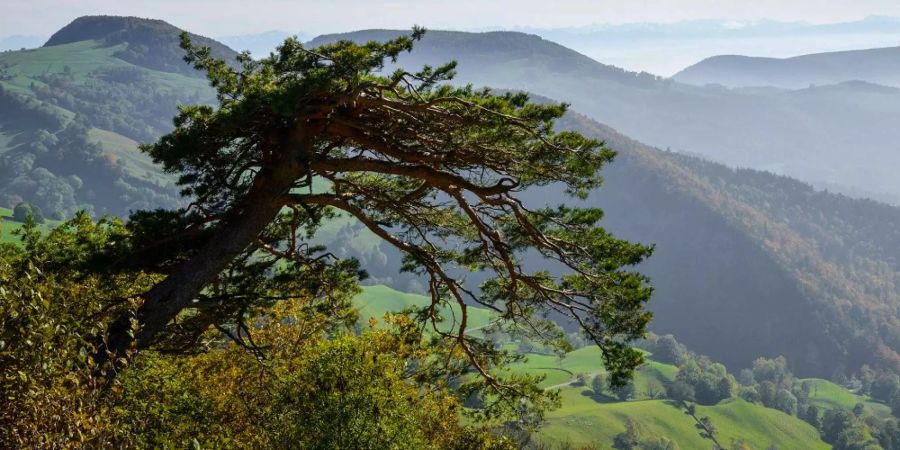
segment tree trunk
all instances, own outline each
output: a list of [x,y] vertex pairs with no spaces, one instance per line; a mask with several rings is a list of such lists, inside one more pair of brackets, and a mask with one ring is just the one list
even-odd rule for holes
[[[116,319],[107,330],[105,347],[101,342],[94,356],[98,370],[107,369],[106,380],[111,380],[122,365],[118,358],[128,358],[128,350],[136,343],[138,349],[146,348],[160,331],[196,298],[198,294],[218,276],[237,256],[251,245],[265,228],[277,217],[283,205],[283,195],[287,193],[296,178],[296,164],[285,164],[272,171],[261,170],[254,179],[254,185],[244,197],[235,214],[226,219],[199,252],[176,268],[170,275],[143,295],[144,300],[135,315],[126,313]],[[136,319],[140,327],[135,333],[131,332],[132,319]],[[110,356],[115,358],[109,368]]]

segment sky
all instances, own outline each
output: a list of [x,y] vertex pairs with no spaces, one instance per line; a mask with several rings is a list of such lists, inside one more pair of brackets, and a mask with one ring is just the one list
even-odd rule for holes
[[0,0],[4,13],[0,18],[0,34],[50,34],[79,15],[96,14],[132,15],[160,18],[202,34],[214,36],[250,33],[272,30],[301,31],[312,34],[376,27],[407,28],[414,24],[440,28],[525,27],[546,28],[580,26],[595,23],[670,22],[699,19],[724,19],[742,21],[766,19],[818,23],[851,21],[872,15],[900,16],[900,3],[896,0],[581,0],[506,0],[500,1],[466,0],[146,0]]
[[[763,20],[817,24],[855,21],[871,16],[900,16],[900,0],[533,0],[314,0],[1,0],[3,13],[0,17],[0,39],[11,35],[48,36],[78,16],[95,14],[130,15],[162,19],[198,34],[214,37],[257,33],[274,30],[311,35],[368,28],[409,28],[415,24],[438,29],[479,30],[494,29],[545,29],[580,27],[603,24],[668,23],[706,19],[720,20],[736,27]],[[892,43],[894,38],[881,35],[830,39],[811,38],[805,43],[777,41],[738,41],[733,39],[715,42],[647,41],[644,47],[594,45],[576,49],[598,59],[634,70],[646,70],[666,76],[696,59],[722,52],[754,54],[758,56],[787,56],[811,50],[861,48]],[[578,39],[574,40],[563,44],[578,48]]]

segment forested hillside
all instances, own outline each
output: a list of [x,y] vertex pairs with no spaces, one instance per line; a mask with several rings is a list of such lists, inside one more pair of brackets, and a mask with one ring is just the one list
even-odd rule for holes
[[661,151],[644,146],[582,116],[572,115],[566,126],[600,138],[621,153],[606,173],[606,183],[593,198],[607,213],[607,225],[613,232],[634,240],[656,243],[656,253],[645,265],[656,286],[654,326],[661,332],[672,332],[689,345],[734,367],[746,366],[756,356],[788,355],[798,373],[830,377],[837,371],[856,371],[863,363],[898,371],[900,287],[900,208],[816,190],[800,181],[759,171],[731,169],[721,165],[677,153]]
[[[54,218],[69,216],[79,209],[123,215],[129,211],[176,204],[179,200],[177,190],[145,156],[135,151],[137,144],[151,142],[172,127],[171,119],[180,104],[214,101],[211,91],[198,72],[183,61],[183,52],[178,46],[180,30],[163,22],[142,19],[100,16],[79,18],[53,35],[43,48],[0,53],[0,175],[0,204],[11,207],[23,200],[30,201]],[[233,61],[235,52],[210,40],[194,36],[199,42],[214,46],[214,54]]]
[[[693,86],[649,75],[629,72],[597,62],[572,50],[533,35],[511,32],[470,33],[432,30],[411,54],[401,56],[399,65],[415,67],[424,64],[435,65],[451,59],[459,61],[459,82],[501,88],[520,89],[571,103],[573,108],[629,136],[659,148],[698,153],[731,166],[761,169],[791,176],[815,184],[852,187],[847,192],[864,192],[895,202],[900,198],[900,184],[892,169],[900,164],[900,130],[891,125],[891,118],[900,114],[900,90],[862,83],[815,87],[794,91],[772,89],[734,89]],[[312,41],[313,45],[339,39],[368,40],[397,35],[402,31],[369,30],[350,33],[322,36]]]

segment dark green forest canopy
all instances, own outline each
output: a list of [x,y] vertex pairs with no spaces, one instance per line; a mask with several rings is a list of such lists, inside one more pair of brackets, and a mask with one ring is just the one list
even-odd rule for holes
[[[205,72],[218,94],[219,106],[184,106],[175,121],[176,130],[143,149],[174,175],[193,202],[186,210],[137,213],[131,219],[133,252],[153,251],[152,270],[164,271],[168,277],[147,292],[135,318],[142,328],[131,338],[132,316],[122,315],[110,328],[106,343],[111,354],[122,356],[132,344],[144,349],[167,334],[167,324],[189,309],[196,325],[238,323],[253,304],[271,300],[259,290],[295,290],[305,275],[320,273],[313,292],[326,297],[358,270],[309,245],[306,239],[334,209],[353,216],[373,233],[405,254],[404,270],[421,274],[428,282],[432,305],[413,312],[424,332],[436,337],[436,349],[463,355],[488,389],[504,398],[535,392],[526,380],[502,379],[492,370],[511,356],[490,342],[467,335],[467,306],[472,303],[494,310],[498,318],[482,332],[503,331],[565,347],[565,335],[550,317],[565,317],[577,323],[601,349],[614,384],[622,383],[643,359],[627,342],[643,335],[651,315],[643,309],[651,293],[646,278],[626,269],[648,257],[650,248],[617,239],[596,225],[602,216],[600,209],[563,206],[529,209],[517,197],[527,189],[554,184],[579,200],[600,183],[599,169],[615,155],[601,143],[572,132],[555,132],[551,124],[565,113],[566,106],[530,103],[526,94],[493,94],[490,90],[442,85],[453,75],[454,64],[382,76],[376,73],[402,52],[408,52],[425,31],[417,29],[410,36],[359,45],[346,40],[309,50],[291,38],[275,54],[259,62],[241,55],[239,71],[182,37],[188,61]],[[524,269],[519,259],[530,251],[567,268],[562,275]],[[451,303],[459,307],[458,329],[442,330],[437,306]],[[490,274],[477,292],[465,286],[462,275],[469,270]],[[277,272],[274,283],[246,283],[247,278]]]

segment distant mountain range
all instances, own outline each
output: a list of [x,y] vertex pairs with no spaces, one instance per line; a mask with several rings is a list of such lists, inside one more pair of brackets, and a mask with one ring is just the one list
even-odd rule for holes
[[[577,51],[599,61],[636,71],[644,71],[667,77],[695,62],[716,54],[753,54],[766,57],[782,57],[827,51],[879,47],[900,44],[900,18],[873,16],[858,20],[840,23],[818,24],[769,20],[747,21],[721,20],[692,20],[669,23],[645,23],[599,24],[583,26],[554,28],[515,27],[504,30],[534,34]],[[250,50],[255,55],[267,55],[279,42],[271,38],[280,34],[285,37],[293,33],[281,31],[271,31],[263,33],[215,38],[237,50]],[[471,29],[466,31],[485,31],[505,28],[492,27],[481,30]]]
[[[570,49],[537,36],[513,32],[469,33],[431,30],[411,54],[401,56],[398,65],[412,67],[458,60],[460,74],[456,82],[525,90],[570,103],[576,109],[630,136],[654,146],[696,153],[732,166],[766,170],[829,187],[846,186],[886,201],[897,202],[900,197],[900,178],[895,175],[895,167],[900,167],[900,129],[892,124],[900,115],[900,90],[856,82],[791,91],[775,89],[733,89],[693,86],[647,74],[640,74],[603,64]],[[351,33],[321,36],[309,43],[315,45],[340,39],[381,40],[404,32],[389,30],[369,30]]]
[[[656,245],[656,254],[640,269],[650,274],[656,287],[653,329],[673,333],[693,348],[727,363],[732,370],[748,365],[755,357],[785,354],[801,375],[829,376],[836,371],[850,372],[866,364],[900,371],[900,209],[880,203],[816,191],[806,183],[754,170],[737,170],[699,158],[651,148],[591,119],[598,117],[653,139],[707,144],[701,147],[677,146],[727,158],[722,135],[757,152],[840,172],[866,166],[871,179],[895,170],[890,158],[874,159],[870,150],[841,141],[865,140],[862,133],[876,129],[881,140],[894,139],[898,90],[858,82],[788,93],[778,90],[735,91],[688,86],[607,66],[539,37],[516,33],[483,33],[430,32],[414,51],[399,61],[408,67],[459,59],[459,81],[504,88],[525,89],[570,102],[588,117],[572,113],[558,125],[603,139],[621,155],[604,173],[607,182],[590,200],[607,211],[603,225],[624,238]],[[134,148],[169,130],[177,103],[214,102],[209,86],[181,60],[176,28],[159,21],[111,17],[80,18],[56,34],[45,48],[0,54],[0,203],[0,208],[25,199],[60,214],[87,204],[95,211],[125,214],[128,210],[173,205],[178,201],[172,182]],[[397,274],[398,256],[350,223],[328,233],[326,243],[362,260],[376,280],[402,289],[415,290],[414,282]],[[862,131],[826,118],[851,115],[843,110],[824,115],[818,110],[850,105],[851,99],[871,114],[852,123],[869,122]],[[312,45],[342,38],[379,39],[398,34],[394,30],[318,37]],[[560,200],[550,188],[530,193],[529,201],[554,203]],[[232,59],[236,53],[222,44],[197,36],[196,41],[213,46],[215,54]],[[838,148],[808,146],[813,137]],[[817,130],[828,133],[823,138],[806,136]]]
[[687,68],[673,76],[673,80],[694,85],[716,84],[731,87],[766,86],[794,89],[805,88],[815,85],[836,84],[849,81],[862,81],[889,86],[900,87],[900,47],[885,48],[812,54],[783,59],[727,55],[711,57]]
[[840,23],[822,24],[768,20],[739,21],[731,20],[694,20],[665,23],[600,24],[580,27],[554,28],[514,28],[509,31],[520,31],[537,35],[575,50],[599,61],[636,71],[644,71],[663,76],[670,76],[689,65],[708,57],[720,54],[750,54],[767,57],[784,57],[829,51],[891,46],[900,43],[900,18],[872,16],[861,20]]

